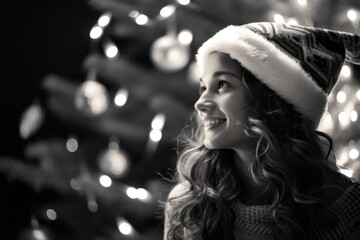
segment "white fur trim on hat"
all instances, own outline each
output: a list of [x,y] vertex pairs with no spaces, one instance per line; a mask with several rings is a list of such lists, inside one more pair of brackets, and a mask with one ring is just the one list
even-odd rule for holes
[[273,90],[286,101],[295,106],[295,109],[314,122],[316,126],[319,122],[322,115],[326,108],[327,99],[327,95],[303,69],[296,59],[291,57],[272,43],[260,35],[244,27],[238,26],[228,26],[217,33],[203,44],[199,49],[196,57],[200,72],[202,74],[206,58],[213,52],[222,52],[230,55],[231,58],[240,62],[242,66],[248,70],[263,83]]

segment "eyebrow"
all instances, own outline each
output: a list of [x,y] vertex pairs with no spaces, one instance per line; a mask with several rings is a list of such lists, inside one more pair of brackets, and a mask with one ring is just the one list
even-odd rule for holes
[[[218,71],[214,73],[213,76],[214,77],[218,77],[224,75],[229,75],[239,79],[241,79],[239,76],[231,72],[227,71]],[[202,78],[200,78],[200,82],[202,82]]]

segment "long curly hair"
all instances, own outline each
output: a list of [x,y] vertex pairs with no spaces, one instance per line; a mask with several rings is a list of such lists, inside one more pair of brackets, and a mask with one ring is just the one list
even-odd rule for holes
[[[321,217],[328,220],[328,224],[336,224],[337,218],[328,210],[329,206],[321,196],[320,192],[325,186],[324,175],[330,173],[337,177],[331,138],[323,133],[316,131],[312,123],[295,110],[293,106],[286,102],[265,85],[261,83],[248,71],[240,66],[243,73],[242,84],[244,93],[251,103],[245,131],[248,136],[257,139],[255,158],[249,169],[253,181],[264,184],[267,194],[271,197],[269,212],[279,230],[285,239],[305,239],[310,231],[316,218]],[[176,169],[176,178],[178,183],[187,182],[190,188],[180,195],[168,200],[171,211],[169,218],[170,223],[167,239],[187,239],[191,240],[214,239],[235,239],[233,235],[235,216],[231,206],[240,199],[242,192],[242,181],[236,170],[234,159],[234,151],[229,149],[219,149],[211,150],[206,148],[203,143],[204,137],[203,126],[195,111],[178,138],[179,156]]]

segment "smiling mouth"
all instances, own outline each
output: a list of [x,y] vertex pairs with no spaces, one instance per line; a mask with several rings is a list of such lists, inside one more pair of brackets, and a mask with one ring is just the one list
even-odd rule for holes
[[214,128],[220,125],[226,121],[225,119],[213,119],[211,120],[204,120],[204,124],[205,128],[211,129],[209,128]]

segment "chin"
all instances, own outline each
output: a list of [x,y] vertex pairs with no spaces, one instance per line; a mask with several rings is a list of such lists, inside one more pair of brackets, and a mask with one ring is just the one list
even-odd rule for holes
[[220,149],[223,148],[219,145],[215,143],[211,142],[204,142],[204,145],[207,149],[212,150],[216,149]]

